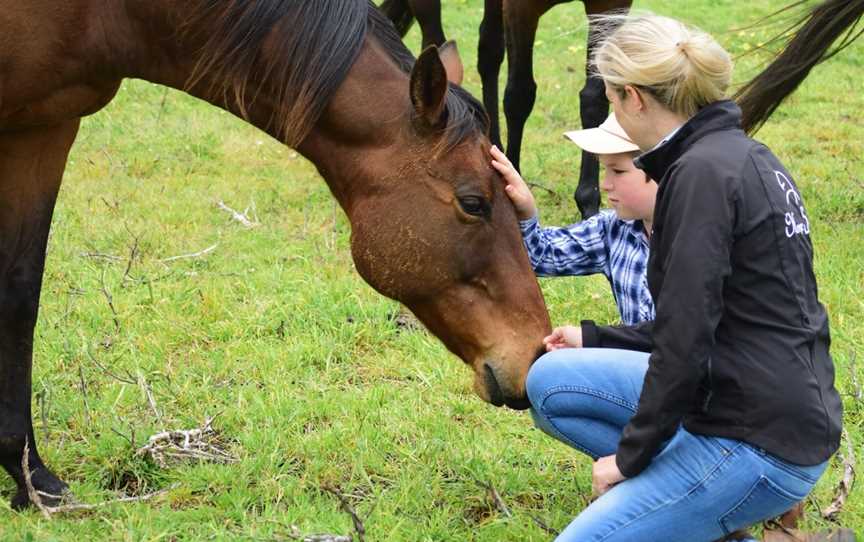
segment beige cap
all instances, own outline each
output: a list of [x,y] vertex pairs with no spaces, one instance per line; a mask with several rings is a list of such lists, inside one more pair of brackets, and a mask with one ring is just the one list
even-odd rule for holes
[[631,140],[617,121],[613,111],[599,127],[574,131],[564,132],[565,136],[584,150],[594,154],[614,154],[640,151],[639,147]]

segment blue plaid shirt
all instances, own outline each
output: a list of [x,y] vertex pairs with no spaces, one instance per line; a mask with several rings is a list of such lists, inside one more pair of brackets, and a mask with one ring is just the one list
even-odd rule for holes
[[641,221],[628,221],[619,219],[613,210],[603,210],[598,214],[584,221],[564,227],[540,227],[537,216],[519,223],[532,267],[538,276],[563,276],[586,275],[601,273],[608,279],[623,323],[629,325],[648,320],[653,320],[655,316],[654,304],[648,288],[646,272],[649,252],[649,245]]

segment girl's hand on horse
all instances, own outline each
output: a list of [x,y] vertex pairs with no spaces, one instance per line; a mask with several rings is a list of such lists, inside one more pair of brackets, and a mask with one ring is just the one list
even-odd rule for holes
[[615,454],[599,458],[593,465],[592,480],[592,489],[595,496],[599,497],[608,491],[617,484],[625,479],[617,466]]
[[582,348],[583,344],[581,327],[575,326],[561,326],[553,329],[552,333],[542,340],[548,352],[564,348]]
[[492,165],[502,176],[506,183],[505,188],[506,193],[513,203],[516,209],[517,216],[519,220],[526,220],[532,218],[537,215],[537,210],[534,198],[528,186],[503,152],[493,145],[490,149],[490,153],[492,156]]

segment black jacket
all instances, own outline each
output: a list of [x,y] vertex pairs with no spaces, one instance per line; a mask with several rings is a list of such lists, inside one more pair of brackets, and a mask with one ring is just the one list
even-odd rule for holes
[[618,347],[652,352],[637,411],[623,432],[616,459],[622,474],[633,477],[648,465],[661,444],[675,433],[681,422],[689,432],[732,438],[748,442],[797,465],[813,465],[827,460],[839,446],[843,404],[834,386],[834,368],[829,352],[829,325],[824,307],[818,302],[808,217],[792,177],[765,146],[747,137],[740,128],[740,109],[728,100],[705,106],[663,145],[637,158],[637,165],[659,182],[648,270],[649,288],[656,303],[656,321],[631,327],[599,327],[588,321],[582,323],[585,346]]

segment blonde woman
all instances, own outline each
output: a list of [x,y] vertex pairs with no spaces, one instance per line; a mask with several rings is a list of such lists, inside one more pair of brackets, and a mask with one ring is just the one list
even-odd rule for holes
[[785,511],[808,495],[839,445],[842,405],[834,383],[827,314],[818,300],[813,270],[809,220],[792,176],[765,146],[747,137],[740,128],[740,109],[725,97],[731,74],[730,55],[709,35],[669,18],[647,15],[629,18],[598,46],[594,60],[620,125],[643,152],[635,163],[659,183],[648,271],[649,288],[655,301],[656,321],[634,327],[602,327],[585,321],[580,328],[558,329],[546,340],[549,353],[538,359],[528,375],[527,390],[540,426],[556,437],[594,456],[593,487],[599,497],[560,534],[560,541],[711,541]]

